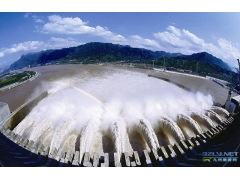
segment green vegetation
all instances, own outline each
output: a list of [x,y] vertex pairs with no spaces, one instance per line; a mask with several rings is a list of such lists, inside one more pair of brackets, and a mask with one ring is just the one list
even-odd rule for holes
[[125,61],[131,62],[136,61],[151,60],[156,58],[165,57],[170,57],[180,55],[179,53],[175,54],[176,53],[168,53],[161,51],[154,52],[152,51],[140,48],[133,48],[129,46],[125,46],[116,44],[92,42],[93,43],[88,43],[75,47],[59,49],[60,50],[50,50],[33,53],[22,55],[20,59],[12,64],[8,70],[13,70],[20,69],[26,67],[30,65],[31,67],[44,65],[62,63],[60,64],[67,63],[73,63],[77,64],[81,63],[85,64],[89,64],[101,62],[104,63],[104,62]]
[[25,71],[22,73],[12,75],[8,75],[4,77],[0,80],[0,88],[2,88],[2,87],[10,85],[14,83],[26,81],[27,80],[34,76],[36,73],[37,72],[29,71]]

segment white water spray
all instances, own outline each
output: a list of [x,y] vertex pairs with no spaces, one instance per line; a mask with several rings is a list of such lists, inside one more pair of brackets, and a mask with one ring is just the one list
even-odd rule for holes
[[224,118],[230,117],[229,116],[229,112],[225,109],[224,109],[221,107],[215,106],[213,106],[209,109],[211,110],[218,114],[220,116]]
[[126,130],[125,126],[123,125],[121,121],[116,121],[118,122],[115,122],[111,125],[110,130],[114,141],[115,147],[115,149],[118,155],[120,161],[121,155],[124,151],[125,152]]
[[[178,114],[186,114],[190,111],[203,112],[213,104],[212,99],[210,95],[205,95],[199,92],[195,93],[187,92],[180,88],[172,84],[153,78],[148,77],[146,74],[122,70],[112,71],[106,72],[91,76],[89,72],[81,72],[84,76],[58,80],[47,84],[48,88],[49,96],[42,100],[32,111],[14,130],[18,134],[23,135],[32,140],[41,142],[45,145],[51,146],[51,150],[55,148],[59,149],[72,146],[70,149],[74,151],[75,145],[80,143],[80,153],[81,159],[85,151],[92,154],[95,149],[95,144],[99,142],[99,138],[105,134],[113,136],[114,147],[119,155],[124,151],[130,151],[139,144],[144,142],[138,142],[129,140],[130,135],[137,137],[140,135],[131,132],[135,130],[142,135],[149,146],[156,149],[161,145],[155,133],[156,127],[160,127],[161,131],[170,136],[176,141],[184,140],[185,139],[182,131],[172,119],[176,119]],[[80,142],[75,142],[77,137],[80,137]],[[171,119],[165,117],[170,117]]]
[[98,132],[100,124],[100,120],[98,119],[94,119],[87,122],[87,123],[83,130],[81,134],[80,143],[80,162],[82,159],[83,155],[85,152],[89,152],[90,154],[94,153],[92,151],[92,147],[94,143],[94,141],[96,137],[97,132]]
[[223,120],[217,113],[211,110],[207,110],[205,113],[214,123],[215,125],[220,124]]
[[37,115],[33,113],[33,114],[28,115],[25,119],[25,120],[20,122],[17,127],[13,130],[14,133],[19,135],[25,138],[29,138],[29,131],[31,131],[31,128],[35,125],[37,125],[40,120],[39,116],[37,116]]
[[201,127],[201,125],[206,126],[207,129],[208,127],[208,130],[214,127],[215,127],[215,126],[211,119],[207,116],[203,114],[195,112],[191,112],[190,115],[191,118],[198,122],[198,123]]
[[176,123],[176,121],[175,123],[172,119],[165,117],[159,120],[159,127],[163,132],[166,136],[170,136],[171,135],[174,139],[175,137],[175,141],[178,142],[184,140],[185,140],[185,138],[182,131],[181,130]]
[[153,148],[158,149],[160,146],[158,142],[157,136],[156,135],[149,121],[145,119],[141,119],[138,126],[138,132],[143,136],[150,146],[150,148]]
[[54,131],[54,127],[55,128],[50,119],[45,119],[43,120],[39,123],[37,127],[36,126],[30,135],[29,140],[31,140],[35,142],[37,141],[41,141],[42,138],[39,137],[43,137],[45,133],[50,130],[50,131]]
[[183,115],[184,114],[179,114],[178,117],[177,123],[178,121],[181,125],[181,123],[185,123],[189,125],[194,132],[198,134],[202,133],[202,130],[198,123],[189,116]]
[[51,143],[50,150],[50,151],[54,149],[55,147],[58,151],[60,148],[61,147],[63,147],[63,144],[66,139],[71,132],[74,126],[75,122],[75,121],[71,119],[72,120],[65,120],[63,121],[59,124],[58,125],[55,131],[54,132]]

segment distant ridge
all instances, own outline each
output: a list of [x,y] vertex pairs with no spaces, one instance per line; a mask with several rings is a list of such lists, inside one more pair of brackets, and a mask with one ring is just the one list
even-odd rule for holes
[[220,59],[215,57],[212,55],[206,52],[202,52],[198,53],[195,53],[191,55],[183,55],[175,58],[181,58],[187,60],[197,60],[207,62],[211,65],[219,66],[220,68],[231,71],[231,68],[224,62]]
[[194,60],[203,61],[214,67],[215,66],[224,70],[231,71],[231,68],[224,62],[220,59],[215,57],[207,52],[203,52],[197,53],[190,55],[184,55],[180,53],[170,53],[163,51],[153,51],[141,48],[134,48],[127,45],[123,45],[108,43],[95,42],[91,42],[76,47],[66,48],[55,50],[48,50],[35,53],[30,53],[22,55],[20,59],[12,64],[8,70],[20,69],[29,65],[31,66],[44,65],[48,63],[67,63],[71,61],[79,62],[84,63],[109,62],[119,61],[138,62],[147,62],[151,61],[155,59],[164,58],[168,58],[190,60]]

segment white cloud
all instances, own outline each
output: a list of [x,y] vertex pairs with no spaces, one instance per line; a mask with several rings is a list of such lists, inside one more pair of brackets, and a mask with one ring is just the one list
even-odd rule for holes
[[81,19],[77,17],[75,18],[68,18],[70,17],[62,18],[61,16],[57,15],[53,15],[48,17],[49,21],[49,23],[47,23],[43,26],[42,31],[46,33],[50,33],[67,34],[82,34],[93,33],[95,29],[96,28],[93,28],[85,25],[88,23],[82,21]]
[[178,29],[173,26],[170,26],[166,29],[169,31],[154,33],[155,38],[160,42],[166,51],[175,52],[180,52],[186,54],[192,54],[192,53],[204,51],[204,46],[207,45],[202,39],[198,38],[198,37],[187,30],[183,29],[183,30]]
[[40,19],[36,19],[35,22],[38,23],[44,23],[44,21]]
[[165,51],[170,52],[179,52],[185,54],[189,54],[201,52],[205,51],[215,56],[216,57],[221,59],[233,67],[237,67],[238,65],[236,60],[239,56],[240,58],[240,53],[238,49],[234,46],[234,44],[222,38],[218,39],[216,45],[209,43],[206,42],[192,33],[185,29],[181,30],[173,26],[169,26],[166,31],[162,32],[154,33],[154,35]]
[[52,48],[55,49],[70,47],[78,46],[82,44],[83,43],[76,42],[74,39],[70,38],[65,39],[63,38],[59,38],[51,37],[48,43],[47,42],[47,46]]
[[4,55],[4,53],[2,52],[0,52],[0,57],[3,57]]
[[127,40],[128,41],[124,36],[118,34],[110,33],[108,35],[107,33],[104,37],[104,39],[105,39],[110,42],[114,43],[123,44],[127,44]]
[[39,49],[37,48],[41,46],[44,44],[42,41],[28,41],[26,42],[25,42],[17,44],[13,44],[11,48],[8,48],[3,51],[5,54],[9,54],[14,53],[21,51],[27,51]]
[[77,42],[73,39],[69,38],[66,39],[60,38],[51,37],[47,42],[39,41],[29,41],[21,43],[15,44],[8,48],[3,48],[2,52],[1,50],[0,53],[0,57],[2,57],[7,54],[11,54],[20,52],[24,52],[39,51],[47,49],[57,49],[69,47],[77,46],[81,44],[82,43]]
[[240,53],[238,49],[234,46],[234,44],[229,41],[225,40],[227,39],[220,38],[219,40],[218,38],[219,53],[223,59],[226,59],[231,66],[238,67],[237,60],[238,58],[239,60],[240,54]]
[[44,20],[43,22],[42,17],[35,15],[31,15],[34,13],[26,13],[24,16],[24,18],[28,18],[31,17],[35,22],[36,23],[44,23]]
[[145,39],[140,36],[136,35],[132,35],[131,37],[130,35],[129,42],[132,47],[134,47],[143,48],[152,50],[156,51],[157,50],[162,49],[162,48],[158,42],[154,40],[146,39]]
[[197,46],[203,46],[204,44],[204,40],[203,40],[199,38],[195,35],[191,33],[187,30],[183,29],[183,38],[185,39],[192,44],[196,45]]
[[24,18],[28,18],[32,13],[28,13],[28,11],[24,16]]
[[41,18],[40,16],[32,15],[32,19],[36,22],[34,23],[44,23],[44,22]]
[[108,30],[108,28],[99,26],[93,27],[87,25],[88,23],[81,20],[80,18],[76,17],[74,18],[70,17],[66,17],[62,18],[61,16],[57,15],[48,16],[49,22],[45,24],[44,25],[41,29],[41,32],[48,34],[52,33],[61,34],[69,34],[78,35],[85,34],[102,37],[103,38],[108,41],[116,43],[120,42],[123,43],[127,41],[123,36],[112,32]]
[[2,57],[6,55],[7,54],[11,54],[23,51],[24,52],[35,50],[36,50],[40,49],[38,48],[44,45],[44,43],[40,41],[28,41],[26,42],[25,42],[17,44],[13,44],[11,47],[7,48],[3,48],[3,49],[0,53],[0,57]]
[[61,34],[82,35],[88,35],[97,36],[102,38],[109,42],[114,43],[125,45],[131,45],[132,47],[136,47],[147,48],[153,50],[158,50],[160,47],[159,43],[155,40],[145,39],[141,37],[136,35],[130,36],[129,40],[123,36],[119,34],[114,33],[108,30],[108,28],[99,26],[93,27],[89,26],[87,22],[82,21],[80,18],[76,17],[75,18],[69,17],[62,17],[58,15],[53,15],[48,17],[49,21],[49,22],[43,25],[40,32],[48,34]]
[[181,37],[182,33],[181,33],[180,29],[178,29],[173,26],[168,26],[170,27],[166,28],[178,37]]

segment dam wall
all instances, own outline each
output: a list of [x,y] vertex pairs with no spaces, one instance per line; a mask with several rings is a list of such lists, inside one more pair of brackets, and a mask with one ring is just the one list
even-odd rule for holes
[[[15,128],[31,111],[33,107],[35,107],[38,103],[39,102],[48,95],[48,92],[44,91],[46,92],[44,92],[32,99],[28,101],[21,106],[13,112],[11,114],[7,119],[3,120],[0,126],[7,128],[11,130]],[[7,113],[6,106],[5,110],[2,110],[6,113]],[[4,114],[3,112],[2,114]]]
[[0,125],[9,115],[10,117],[11,112],[10,114],[10,110],[8,104],[1,102],[0,103]]
[[147,75],[150,77],[152,77],[163,80],[167,82],[169,82],[187,91],[191,91],[191,89],[183,85],[168,78],[161,77],[156,75],[150,74]]

